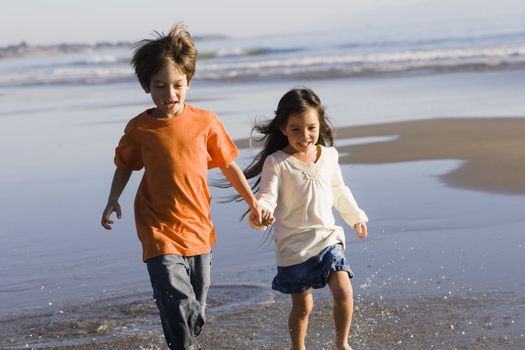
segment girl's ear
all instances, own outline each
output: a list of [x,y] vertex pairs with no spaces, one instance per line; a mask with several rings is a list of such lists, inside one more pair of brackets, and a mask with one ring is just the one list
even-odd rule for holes
[[280,129],[281,133],[285,136],[287,136],[286,131],[285,133],[285,129],[281,128]]

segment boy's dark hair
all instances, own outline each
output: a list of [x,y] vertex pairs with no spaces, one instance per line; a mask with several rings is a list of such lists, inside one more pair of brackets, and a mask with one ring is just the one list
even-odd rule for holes
[[157,39],[144,39],[135,44],[135,50],[131,62],[141,86],[149,93],[150,78],[162,69],[168,61],[173,62],[187,78],[188,85],[194,76],[197,57],[198,53],[191,36],[183,23],[177,23],[166,36],[156,31]]

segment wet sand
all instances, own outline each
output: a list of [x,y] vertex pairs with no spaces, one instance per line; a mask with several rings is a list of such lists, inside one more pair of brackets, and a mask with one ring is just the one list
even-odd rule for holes
[[[525,349],[525,332],[523,328],[525,305],[525,283],[519,275],[520,260],[514,260],[514,270],[504,258],[519,256],[523,246],[520,236],[523,226],[521,219],[516,219],[508,232],[476,227],[477,223],[466,222],[467,231],[455,231],[450,218],[444,228],[440,220],[438,225],[446,234],[432,226],[414,227],[405,222],[406,231],[398,232],[386,224],[376,227],[368,253],[357,250],[361,246],[355,245],[353,262],[360,265],[358,278],[354,280],[355,311],[350,344],[356,349]],[[460,119],[433,119],[342,128],[337,129],[336,145],[340,153],[342,163],[361,164],[374,164],[429,160],[460,159],[465,163],[440,177],[449,186],[484,192],[523,195],[525,188],[525,118],[464,118]],[[19,349],[34,348],[63,350],[112,349],[166,349],[155,305],[149,292],[127,301],[118,298],[63,310],[59,313],[28,316],[0,323],[7,337],[0,340],[0,349]],[[290,306],[290,297],[271,292],[268,288],[221,288],[215,285],[211,289],[207,324],[198,341],[206,350],[241,349],[289,349],[287,319]],[[310,319],[307,344],[309,350],[334,349],[334,331],[331,313],[331,301],[327,289],[315,293],[315,307]],[[485,290],[463,281],[464,275],[480,274],[474,278],[499,284],[505,271],[511,274],[518,288],[514,290]],[[249,302],[237,309],[224,310],[218,302],[247,300],[261,292],[261,302]],[[376,280],[373,287],[360,288],[360,284],[373,275]],[[419,268],[423,270],[417,284],[413,272]],[[238,141],[238,146],[248,148],[247,139]],[[497,272],[487,277],[489,266]],[[369,258],[365,263],[358,260],[361,255]],[[456,275],[447,269],[465,271]],[[357,144],[344,144],[348,140],[355,140]],[[370,139],[376,137],[387,137],[381,141]],[[481,263],[488,266],[482,270],[478,269]],[[392,280],[396,281],[395,286],[388,284]],[[438,293],[433,293],[434,288],[440,288]],[[484,197],[498,197],[489,194]]]
[[[344,163],[361,164],[373,164],[428,160],[456,159],[466,161],[460,167],[442,176],[442,181],[451,186],[479,191],[512,194],[525,194],[525,117],[519,118],[446,118],[409,121],[340,128],[336,130],[336,146],[341,155],[340,161]],[[387,136],[397,136],[392,141],[374,142],[338,147],[338,140],[374,137],[384,137]],[[249,139],[238,140],[239,147],[249,148]]]
[[[411,301],[385,298],[380,299],[357,296],[350,341],[354,349],[521,349],[525,346],[525,337],[514,314],[500,314],[497,309],[510,298],[522,303],[524,299],[515,294],[495,295],[479,293],[464,297],[452,297],[448,299],[429,297],[416,298]],[[149,298],[127,304],[120,305],[118,312],[113,312],[112,317],[94,322],[86,321],[86,316],[77,314],[71,318],[44,324],[45,319],[32,318],[27,320],[26,339],[31,345],[27,347],[0,347],[6,349],[39,348],[59,350],[122,350],[137,349],[166,350],[154,303]],[[204,350],[235,350],[261,349],[284,350],[289,348],[289,338],[286,324],[290,305],[289,297],[275,293],[271,301],[226,313],[214,313],[211,306],[207,324],[203,332],[197,339]],[[311,315],[307,338],[307,348],[315,350],[335,349],[331,302],[327,291],[315,291],[315,308]],[[134,330],[129,320],[131,315],[136,323],[148,324],[149,332]],[[39,337],[48,344],[56,342],[55,346],[38,346],[35,340]],[[74,337],[76,344],[67,345],[69,337]],[[122,319],[118,314],[126,314],[126,319]]]
[[[356,306],[349,344],[355,349],[430,349],[434,348],[447,349],[517,349],[525,347],[525,338],[511,315],[498,315],[494,311],[499,305],[505,303],[499,296],[484,296],[464,298],[457,297],[446,300],[435,298],[423,298],[410,301],[387,299],[380,300],[358,297],[355,301]],[[212,318],[205,333],[199,340],[204,349],[289,349],[289,338],[286,325],[290,304],[289,297],[278,295],[274,303],[262,306],[225,316]],[[330,298],[325,294],[317,295],[313,313],[311,314],[307,338],[307,348],[316,350],[327,349],[335,349],[334,338],[334,330]]]

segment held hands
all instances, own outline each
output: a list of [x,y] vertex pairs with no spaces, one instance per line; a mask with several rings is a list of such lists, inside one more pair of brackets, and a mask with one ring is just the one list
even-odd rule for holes
[[357,232],[357,237],[362,239],[363,238],[367,237],[367,228],[366,223],[358,223],[354,225],[354,228]]
[[120,206],[118,202],[119,201],[108,201],[108,202],[104,210],[102,215],[101,224],[105,229],[110,230],[113,228],[111,226],[114,222],[110,219],[110,215],[114,212],[115,212],[118,219],[121,219],[122,215],[121,207]]
[[258,204],[250,209],[249,217],[248,220],[251,227],[258,230],[265,230],[267,227],[275,222],[275,219],[271,211],[262,207]]

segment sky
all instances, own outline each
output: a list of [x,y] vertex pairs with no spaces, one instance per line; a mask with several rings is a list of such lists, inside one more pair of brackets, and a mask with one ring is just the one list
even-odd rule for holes
[[283,33],[338,29],[367,22],[383,24],[418,21],[424,24],[430,21],[460,21],[473,17],[479,22],[496,20],[505,21],[509,14],[515,17],[525,15],[525,1],[521,0],[326,0],[322,1],[296,0],[267,0],[261,1],[239,0],[182,0],[82,0],[11,0],[2,5],[0,16],[0,46],[12,45],[24,41],[30,44],[83,43],[93,43],[103,41],[136,41],[149,36],[155,30],[166,33],[175,22],[184,21],[193,35],[219,34],[235,37],[250,37]]

